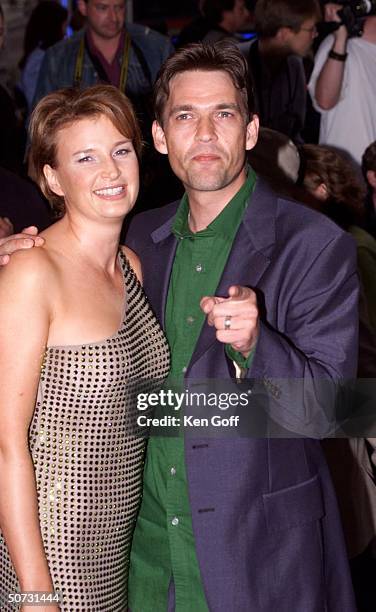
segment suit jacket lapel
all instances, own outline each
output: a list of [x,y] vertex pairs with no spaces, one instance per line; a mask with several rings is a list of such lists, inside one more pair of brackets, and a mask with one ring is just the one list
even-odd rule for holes
[[150,301],[154,309],[155,313],[163,328],[165,328],[165,309],[172,267],[177,247],[178,241],[171,231],[174,215],[161,226],[152,232],[151,237],[154,243],[151,253],[147,258],[147,264],[145,268],[147,274],[144,279],[144,287]]

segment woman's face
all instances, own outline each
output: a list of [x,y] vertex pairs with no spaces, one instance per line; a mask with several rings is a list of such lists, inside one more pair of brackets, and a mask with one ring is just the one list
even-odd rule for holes
[[132,209],[137,197],[139,188],[139,168],[136,154],[132,142],[121,133],[105,115],[80,120],[60,130],[57,135],[57,156],[55,169],[47,164],[43,169],[51,190],[55,193],[64,197],[66,210],[70,214],[77,214],[86,218],[102,220],[121,219]]

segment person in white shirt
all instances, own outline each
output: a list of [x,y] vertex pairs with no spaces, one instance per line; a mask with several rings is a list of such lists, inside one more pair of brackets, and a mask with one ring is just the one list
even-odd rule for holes
[[[324,39],[316,55],[315,64],[308,87],[316,110],[321,114],[320,136],[319,140],[320,144],[329,144],[345,150],[360,164],[362,155],[367,146],[376,139],[376,114],[375,110],[376,90],[376,16],[369,16],[364,20],[362,37],[349,38],[346,26],[342,24],[335,32]],[[325,6],[325,21],[341,22],[338,12],[343,6],[330,3]]]

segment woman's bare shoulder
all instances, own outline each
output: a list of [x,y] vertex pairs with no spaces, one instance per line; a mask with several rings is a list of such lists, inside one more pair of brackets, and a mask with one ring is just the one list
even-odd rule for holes
[[8,264],[0,268],[0,287],[11,286],[24,286],[25,290],[32,290],[33,287],[44,287],[44,290],[51,287],[55,274],[55,267],[52,259],[45,246],[41,246],[17,251],[11,255],[10,260]]
[[140,259],[138,257],[130,248],[125,246],[121,246],[121,249],[124,254],[127,258],[140,283],[142,284],[142,271]]

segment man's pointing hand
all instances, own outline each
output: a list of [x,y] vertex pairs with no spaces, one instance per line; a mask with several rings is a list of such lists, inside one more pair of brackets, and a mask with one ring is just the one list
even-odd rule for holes
[[230,287],[228,293],[229,297],[225,298],[216,296],[206,296],[201,299],[200,306],[203,311],[207,316],[207,320],[208,324],[216,328],[216,336],[219,341],[230,345],[237,351],[247,357],[255,345],[258,334],[258,315],[257,300],[255,292],[251,288],[235,285]]

